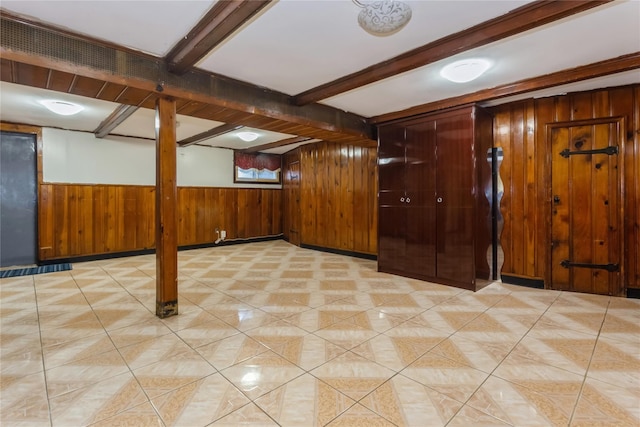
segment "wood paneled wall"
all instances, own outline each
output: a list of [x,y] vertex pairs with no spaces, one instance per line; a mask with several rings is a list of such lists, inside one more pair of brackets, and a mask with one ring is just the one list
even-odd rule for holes
[[369,254],[377,254],[377,152],[375,148],[368,148],[336,143],[321,142],[300,147],[300,200],[301,222],[301,243],[316,246]]
[[640,85],[571,94],[508,104],[491,109],[494,116],[494,146],[503,148],[505,156],[499,171],[505,186],[501,207],[504,218],[504,228],[500,239],[504,253],[503,274],[539,279],[546,277],[549,259],[549,225],[545,223],[545,209],[549,209],[550,203],[549,196],[545,193],[550,177],[547,161],[545,125],[549,123],[617,116],[625,116],[626,130],[626,145],[624,155],[624,233],[625,237],[624,260],[627,288],[640,288]]
[[282,155],[283,173],[283,187],[282,191],[283,205],[283,238],[293,244],[299,246],[300,244],[300,222],[301,218],[300,213],[300,150],[296,149]]
[[[155,188],[151,186],[53,184],[47,183],[40,186],[39,209],[39,259],[44,260],[148,249],[153,248],[155,241]],[[211,188],[207,187],[178,187],[178,245],[183,246],[210,243],[217,239],[216,228],[227,230],[227,239],[248,238],[281,234],[281,191],[276,189]]]

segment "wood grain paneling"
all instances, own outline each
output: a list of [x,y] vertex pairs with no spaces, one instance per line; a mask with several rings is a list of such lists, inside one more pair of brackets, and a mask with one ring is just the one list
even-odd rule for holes
[[546,125],[552,123],[620,116],[625,118],[626,130],[626,147],[623,155],[624,169],[623,191],[624,233],[624,281],[626,288],[640,288],[640,84],[624,87],[584,92],[507,104],[491,109],[494,116],[494,145],[504,149],[504,159],[500,171],[506,190],[500,207],[504,217],[504,229],[500,239],[504,253],[503,274],[538,279],[547,278],[550,243],[548,233],[551,197],[548,189],[551,171],[548,170]]
[[283,206],[282,210],[283,214],[283,235],[284,239],[295,245],[300,246],[300,223],[301,219],[300,210],[300,150],[296,149],[283,155],[283,189],[282,200]]
[[377,185],[376,176],[377,164],[376,149],[329,142],[304,145],[300,149],[300,193],[301,243],[310,245],[368,254],[377,254]]
[[[155,188],[151,186],[96,185],[57,184],[45,183],[40,186],[39,209],[39,257],[41,261],[53,259],[152,249],[155,244]],[[209,187],[179,187],[177,192],[178,246],[185,246],[211,243],[217,239],[216,228],[227,231],[227,239],[248,238],[277,235],[282,232],[281,191],[277,189],[213,188]]]

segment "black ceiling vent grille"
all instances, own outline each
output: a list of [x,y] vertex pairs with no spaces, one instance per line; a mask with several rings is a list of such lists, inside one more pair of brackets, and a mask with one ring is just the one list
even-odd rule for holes
[[115,66],[113,55],[109,55],[106,49],[87,49],[82,41],[63,36],[59,34],[3,18],[1,24],[2,44],[5,49],[22,52],[38,56],[47,57],[51,59],[63,59],[67,61],[86,63],[90,61],[94,68],[99,64],[106,69],[114,70]]
[[[162,59],[97,43],[91,40],[86,40],[51,29],[36,27],[11,19],[3,17],[0,24],[2,50],[21,53],[40,58],[63,62],[72,66],[86,68],[119,77],[131,78],[152,83],[154,88],[159,84],[203,94],[213,95],[223,98],[230,95],[236,98],[246,95],[241,101],[252,102],[257,94],[245,87],[238,91],[240,86],[246,86],[239,82],[233,82],[228,79],[193,70],[181,76],[170,73]],[[280,102],[288,102],[285,96],[281,95]]]
[[3,50],[22,53],[36,57],[58,61],[79,67],[83,67],[120,77],[136,79],[156,84],[169,84],[173,87],[189,90],[196,90],[206,93],[211,91],[211,76],[201,73],[195,76],[191,75],[186,79],[168,72],[164,63],[161,59],[104,45],[50,29],[31,26],[12,19],[2,18],[0,25],[1,42]]

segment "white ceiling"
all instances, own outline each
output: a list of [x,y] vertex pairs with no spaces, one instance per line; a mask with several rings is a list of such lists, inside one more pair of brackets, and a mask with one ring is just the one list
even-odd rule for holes
[[[413,10],[412,19],[404,29],[388,37],[376,37],[362,30],[357,23],[358,6],[349,0],[279,0],[264,9],[196,65],[203,69],[291,95],[297,94],[503,14],[529,2],[525,1],[417,1],[405,0]],[[320,101],[328,105],[367,117],[379,115],[600,61],[640,51],[640,0],[617,0],[570,17],[396,76]],[[164,56],[178,40],[186,34],[210,8],[214,2],[165,0],[161,1],[25,1],[1,0],[3,10],[158,56]],[[482,57],[493,61],[493,67],[478,80],[465,84],[450,83],[439,76],[440,67],[454,59]],[[501,100],[505,102],[532,96],[548,96],[576,90],[585,90],[640,82],[640,69]],[[38,117],[33,101],[20,104],[4,99],[16,96],[8,83],[3,83],[0,119],[9,121],[42,120],[40,124],[52,122],[50,118]],[[82,103],[88,108],[77,121],[58,122],[58,126],[91,131],[115,108],[115,104],[83,98]],[[153,112],[141,109],[116,129],[113,133],[153,138]],[[181,116],[178,139],[210,129],[221,123]],[[248,145],[256,145],[292,136],[264,132],[264,138]],[[206,144],[230,144],[228,134]],[[15,90],[36,97],[39,91],[20,87]],[[56,94],[63,100],[68,95]],[[291,146],[276,151],[287,151]]]
[[[523,33],[437,62],[331,98],[322,102],[334,107],[355,112],[367,117],[405,109],[410,107],[453,97],[579,66],[593,63],[625,54],[640,51],[640,1],[630,1],[607,5],[597,11],[588,11],[546,26]],[[440,69],[446,64],[457,60],[477,57],[488,59],[493,65],[486,73],[476,80],[463,84],[450,82],[439,75]],[[636,82],[640,82],[640,70],[636,70]],[[376,102],[382,99],[386,102]]]
[[[510,10],[528,2],[520,1],[405,1],[412,7],[412,20],[398,33],[385,37],[373,36],[361,29],[356,21],[360,8],[350,1],[280,0],[261,16],[218,48],[214,50],[197,65],[203,69],[280,91],[289,95],[293,95],[311,88],[386,60],[450,34],[506,13]],[[360,114],[357,108],[348,110]],[[483,5],[473,7],[473,3]]]
[[[90,132],[94,132],[100,124],[120,104],[89,98],[4,82],[0,82],[0,120],[9,122]],[[286,134],[245,127],[234,131],[201,141],[198,145],[237,149],[241,149],[273,142],[292,137],[296,135]],[[155,139],[155,110],[140,108],[110,133],[110,134],[150,139]],[[176,137],[178,141],[207,131],[224,123],[177,114],[177,122]],[[80,114],[69,116],[61,116],[50,112],[37,101],[44,99],[52,99],[76,103],[83,106],[84,110]],[[257,141],[245,142],[237,137],[237,132],[250,131],[259,134]],[[285,146],[263,151],[269,153],[282,154],[296,146]],[[304,143],[310,143],[317,140],[311,140]]]

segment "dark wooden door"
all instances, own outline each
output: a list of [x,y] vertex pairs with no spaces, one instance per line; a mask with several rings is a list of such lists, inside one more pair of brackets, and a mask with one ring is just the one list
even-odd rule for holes
[[301,223],[300,202],[300,162],[296,160],[288,163],[284,177],[284,196],[283,201],[286,208],[284,214],[284,232],[285,236],[291,244],[299,246],[301,241],[300,230]]
[[437,277],[446,281],[470,284],[475,281],[474,248],[474,174],[475,154],[473,148],[473,123],[469,114],[441,117],[437,122],[437,147],[436,152],[437,162],[436,193],[437,225]]
[[436,159],[435,155],[436,145],[436,122],[421,120],[416,123],[407,125],[405,136],[405,223],[405,270],[411,275],[436,277]]
[[388,272],[404,272],[405,260],[405,237],[407,229],[405,195],[405,131],[404,126],[388,125],[380,128],[379,132],[380,144],[378,150],[378,173],[379,183],[378,204],[379,208],[378,217],[378,270]]
[[550,285],[551,289],[610,295],[624,295],[624,286],[621,277],[623,272],[622,259],[623,235],[622,231],[621,154],[623,148],[622,121],[605,121],[601,120],[563,126],[555,126],[550,129],[551,149],[551,240],[552,244]]

